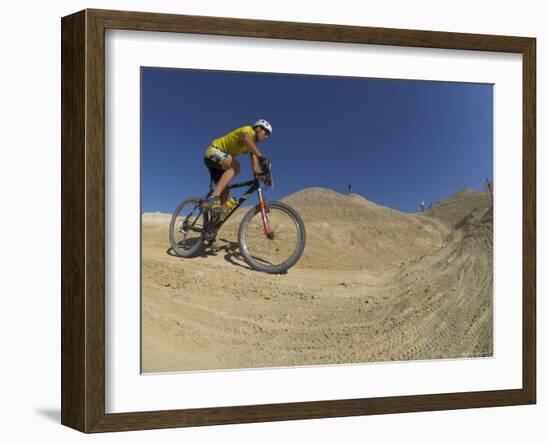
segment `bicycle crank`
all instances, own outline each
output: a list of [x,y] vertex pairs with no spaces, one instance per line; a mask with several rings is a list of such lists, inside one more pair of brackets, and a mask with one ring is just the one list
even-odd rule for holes
[[217,223],[213,222],[209,222],[206,226],[204,230],[204,237],[206,241],[210,242],[214,242],[216,238],[218,227],[217,228]]

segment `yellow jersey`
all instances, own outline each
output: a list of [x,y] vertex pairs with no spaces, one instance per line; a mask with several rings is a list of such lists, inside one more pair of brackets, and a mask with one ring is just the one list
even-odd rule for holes
[[242,138],[244,134],[248,134],[254,137],[255,133],[252,127],[248,125],[239,128],[222,137],[216,139],[212,141],[212,145],[219,149],[232,155],[233,156],[240,155],[248,152],[247,147],[244,142]]

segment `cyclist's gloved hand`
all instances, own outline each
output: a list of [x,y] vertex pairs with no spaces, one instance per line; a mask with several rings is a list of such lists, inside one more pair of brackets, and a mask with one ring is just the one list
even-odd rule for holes
[[271,168],[271,163],[267,157],[263,156],[262,156],[258,158],[260,165],[261,168],[263,173],[269,173]]

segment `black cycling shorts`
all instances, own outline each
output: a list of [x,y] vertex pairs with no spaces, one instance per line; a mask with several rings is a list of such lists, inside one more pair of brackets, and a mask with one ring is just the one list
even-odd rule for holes
[[226,170],[222,169],[220,165],[214,161],[210,159],[205,157],[203,160],[204,165],[208,168],[210,175],[211,180],[212,180],[216,185],[221,178],[221,177],[225,171]]

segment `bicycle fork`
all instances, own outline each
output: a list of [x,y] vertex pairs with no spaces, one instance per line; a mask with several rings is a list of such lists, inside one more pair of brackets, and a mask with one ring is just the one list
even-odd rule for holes
[[258,187],[259,204],[258,206],[260,210],[262,218],[263,223],[264,233],[267,237],[271,239],[273,235],[273,233],[271,230],[267,216],[267,212],[268,212],[266,205],[266,201],[263,196],[262,189]]

